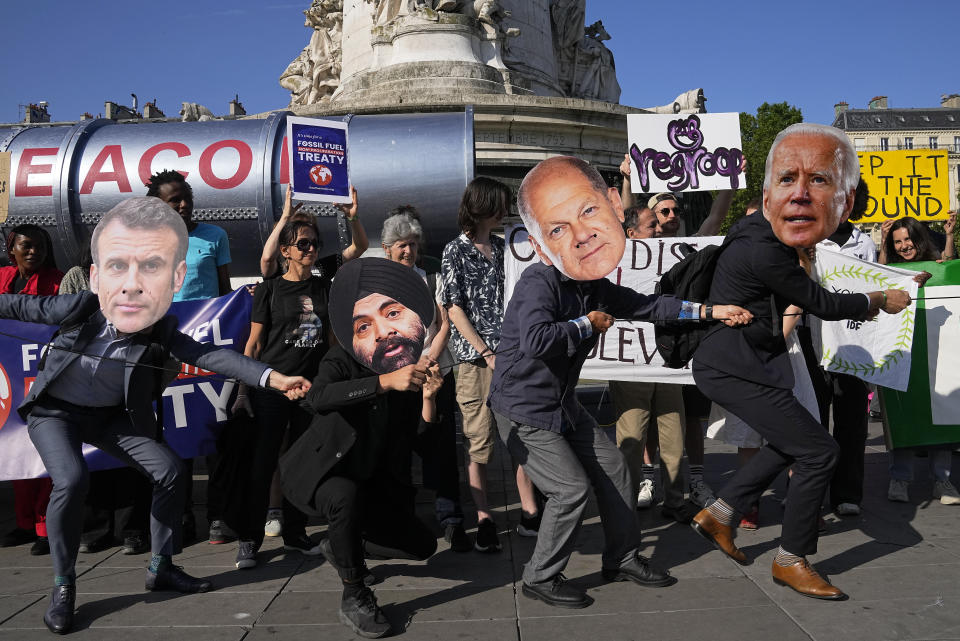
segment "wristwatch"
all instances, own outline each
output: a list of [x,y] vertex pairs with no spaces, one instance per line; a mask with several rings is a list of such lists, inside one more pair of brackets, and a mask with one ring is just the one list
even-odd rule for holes
[[713,306],[710,304],[704,304],[704,320],[708,321],[713,320]]

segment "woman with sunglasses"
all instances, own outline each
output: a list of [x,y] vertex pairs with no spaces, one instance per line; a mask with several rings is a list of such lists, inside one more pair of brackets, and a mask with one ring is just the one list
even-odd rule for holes
[[[319,362],[330,345],[327,309],[330,279],[311,274],[321,248],[317,226],[314,221],[296,220],[284,225],[279,234],[279,249],[288,269],[282,275],[259,284],[254,293],[250,333],[244,352],[280,371],[288,368],[309,379],[316,375]],[[289,442],[294,442],[309,424],[311,416],[296,403],[269,391],[245,390],[242,385],[233,411],[243,408],[254,417],[257,427],[249,450],[252,454],[241,515],[231,519],[239,538],[239,547],[236,559],[236,568],[252,568],[257,564],[256,554],[264,538],[264,516],[268,507],[270,488],[284,435],[289,426]],[[306,516],[284,500],[283,507],[284,523],[282,535],[285,549],[313,556],[321,551],[305,534]]]

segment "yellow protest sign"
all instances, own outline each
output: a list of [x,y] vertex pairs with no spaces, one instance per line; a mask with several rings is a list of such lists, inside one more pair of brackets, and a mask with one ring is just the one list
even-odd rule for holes
[[906,150],[869,152],[858,152],[862,176],[869,188],[869,198],[866,213],[858,222],[870,223],[907,217],[917,218],[922,221],[943,220],[948,218],[950,195],[947,150]]
[[0,224],[5,223],[8,215],[9,205],[10,173],[11,161],[11,152],[0,152]]

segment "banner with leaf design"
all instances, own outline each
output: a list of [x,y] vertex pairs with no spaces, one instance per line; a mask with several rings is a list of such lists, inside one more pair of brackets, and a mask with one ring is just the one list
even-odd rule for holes
[[871,383],[900,391],[906,391],[910,374],[918,286],[914,279],[916,272],[864,261],[857,258],[818,247],[816,261],[818,281],[826,290],[838,293],[864,293],[881,290],[898,289],[907,291],[914,300],[908,308],[896,315],[881,313],[873,320],[865,321],[847,320],[822,323],[822,354],[821,365],[828,371],[849,374]]

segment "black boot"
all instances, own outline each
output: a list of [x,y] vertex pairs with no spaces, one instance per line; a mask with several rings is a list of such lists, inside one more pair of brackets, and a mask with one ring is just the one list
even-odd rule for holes
[[43,617],[44,622],[50,631],[59,634],[65,634],[72,628],[75,605],[76,590],[75,585],[61,585],[55,587],[51,595],[50,603]]
[[356,589],[345,588],[341,604],[339,615],[340,620],[357,634],[366,638],[381,638],[391,632],[391,627],[378,605],[374,593],[366,586],[361,584],[357,586],[351,586]]

